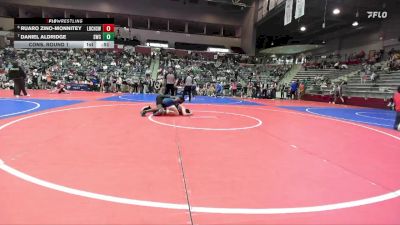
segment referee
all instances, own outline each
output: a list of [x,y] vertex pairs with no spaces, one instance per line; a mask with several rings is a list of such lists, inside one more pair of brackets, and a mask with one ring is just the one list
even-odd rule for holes
[[12,63],[12,68],[10,68],[8,73],[9,79],[13,80],[14,82],[14,93],[15,97],[19,98],[22,91],[25,96],[30,96],[27,92],[25,88],[25,84],[26,74],[22,68],[22,67],[19,66],[17,62],[13,62],[15,63]]
[[188,73],[190,74],[186,76],[184,80],[185,88],[184,86],[183,97],[184,99],[186,94],[189,96],[189,102],[191,102],[192,94],[193,78],[193,73],[191,72]]
[[175,87],[176,77],[175,75],[172,67],[170,67],[169,66],[168,71],[165,77],[165,81],[166,85],[165,86],[165,90],[164,95],[169,95],[174,96],[175,94]]

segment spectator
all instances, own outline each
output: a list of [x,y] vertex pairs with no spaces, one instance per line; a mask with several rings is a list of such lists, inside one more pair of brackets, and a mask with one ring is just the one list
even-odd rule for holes
[[217,82],[215,88],[215,97],[222,96],[223,94],[222,95],[223,89],[223,87],[220,82]]
[[294,81],[293,80],[290,86],[290,99],[296,99],[297,97],[298,83]]
[[231,86],[232,96],[236,96],[237,94],[237,88],[238,88],[236,80],[237,79],[233,80],[232,79]]
[[303,99],[303,97],[305,94],[305,86],[304,82],[301,82],[299,86],[299,100]]
[[395,106],[396,116],[394,125],[394,129],[400,131],[400,86],[398,86],[397,91],[398,92],[394,94],[393,101]]
[[379,75],[374,72],[373,71],[370,77],[371,80],[374,84],[375,85],[377,80],[379,77]]
[[253,96],[253,82],[249,81],[251,82],[248,82],[247,89],[247,97],[249,97],[249,98]]
[[285,99],[286,86],[287,85],[283,83],[280,87],[280,96],[281,94],[280,99]]

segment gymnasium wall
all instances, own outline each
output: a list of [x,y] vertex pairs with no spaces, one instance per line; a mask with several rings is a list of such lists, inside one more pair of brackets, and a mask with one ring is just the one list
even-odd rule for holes
[[10,30],[14,28],[14,19],[12,18],[0,17],[0,27],[4,29],[2,30]]
[[339,37],[333,39],[329,39],[328,37],[337,36],[337,32],[324,35],[320,40],[327,40],[327,43],[325,47],[311,52],[313,54],[330,54],[335,52],[343,55],[347,54],[358,53],[362,48],[367,54],[371,50],[378,50],[383,49],[388,50],[393,47],[396,48],[400,48],[400,15],[394,15],[390,17],[390,20],[379,22],[372,26],[368,29],[354,30],[350,32],[346,32]]
[[237,26],[241,25],[243,18],[243,12],[239,11],[224,10],[219,7],[212,7],[204,3],[196,4],[177,2],[166,0],[128,0],[98,1],[57,0],[56,0],[2,0],[3,3],[7,3],[14,4],[32,6],[47,7],[63,9],[80,10],[86,11],[132,15],[155,17],[199,22]]

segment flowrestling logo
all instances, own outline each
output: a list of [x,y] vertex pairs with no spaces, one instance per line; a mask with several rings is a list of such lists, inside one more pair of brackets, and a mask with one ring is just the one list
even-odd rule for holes
[[388,15],[387,11],[367,11],[368,17],[368,18],[375,19],[375,18],[384,19],[388,17]]

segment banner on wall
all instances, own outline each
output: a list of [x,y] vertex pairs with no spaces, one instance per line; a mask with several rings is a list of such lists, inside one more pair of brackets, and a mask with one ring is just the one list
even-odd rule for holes
[[293,0],[286,0],[285,11],[284,22],[284,26],[285,26],[291,23],[292,21],[293,4]]
[[88,85],[86,84],[80,84],[72,83],[68,83],[67,85],[66,83],[66,88],[67,90],[80,91],[89,91],[90,89]]
[[305,14],[305,0],[296,0],[296,6],[295,15],[295,19],[297,19],[301,17]]

